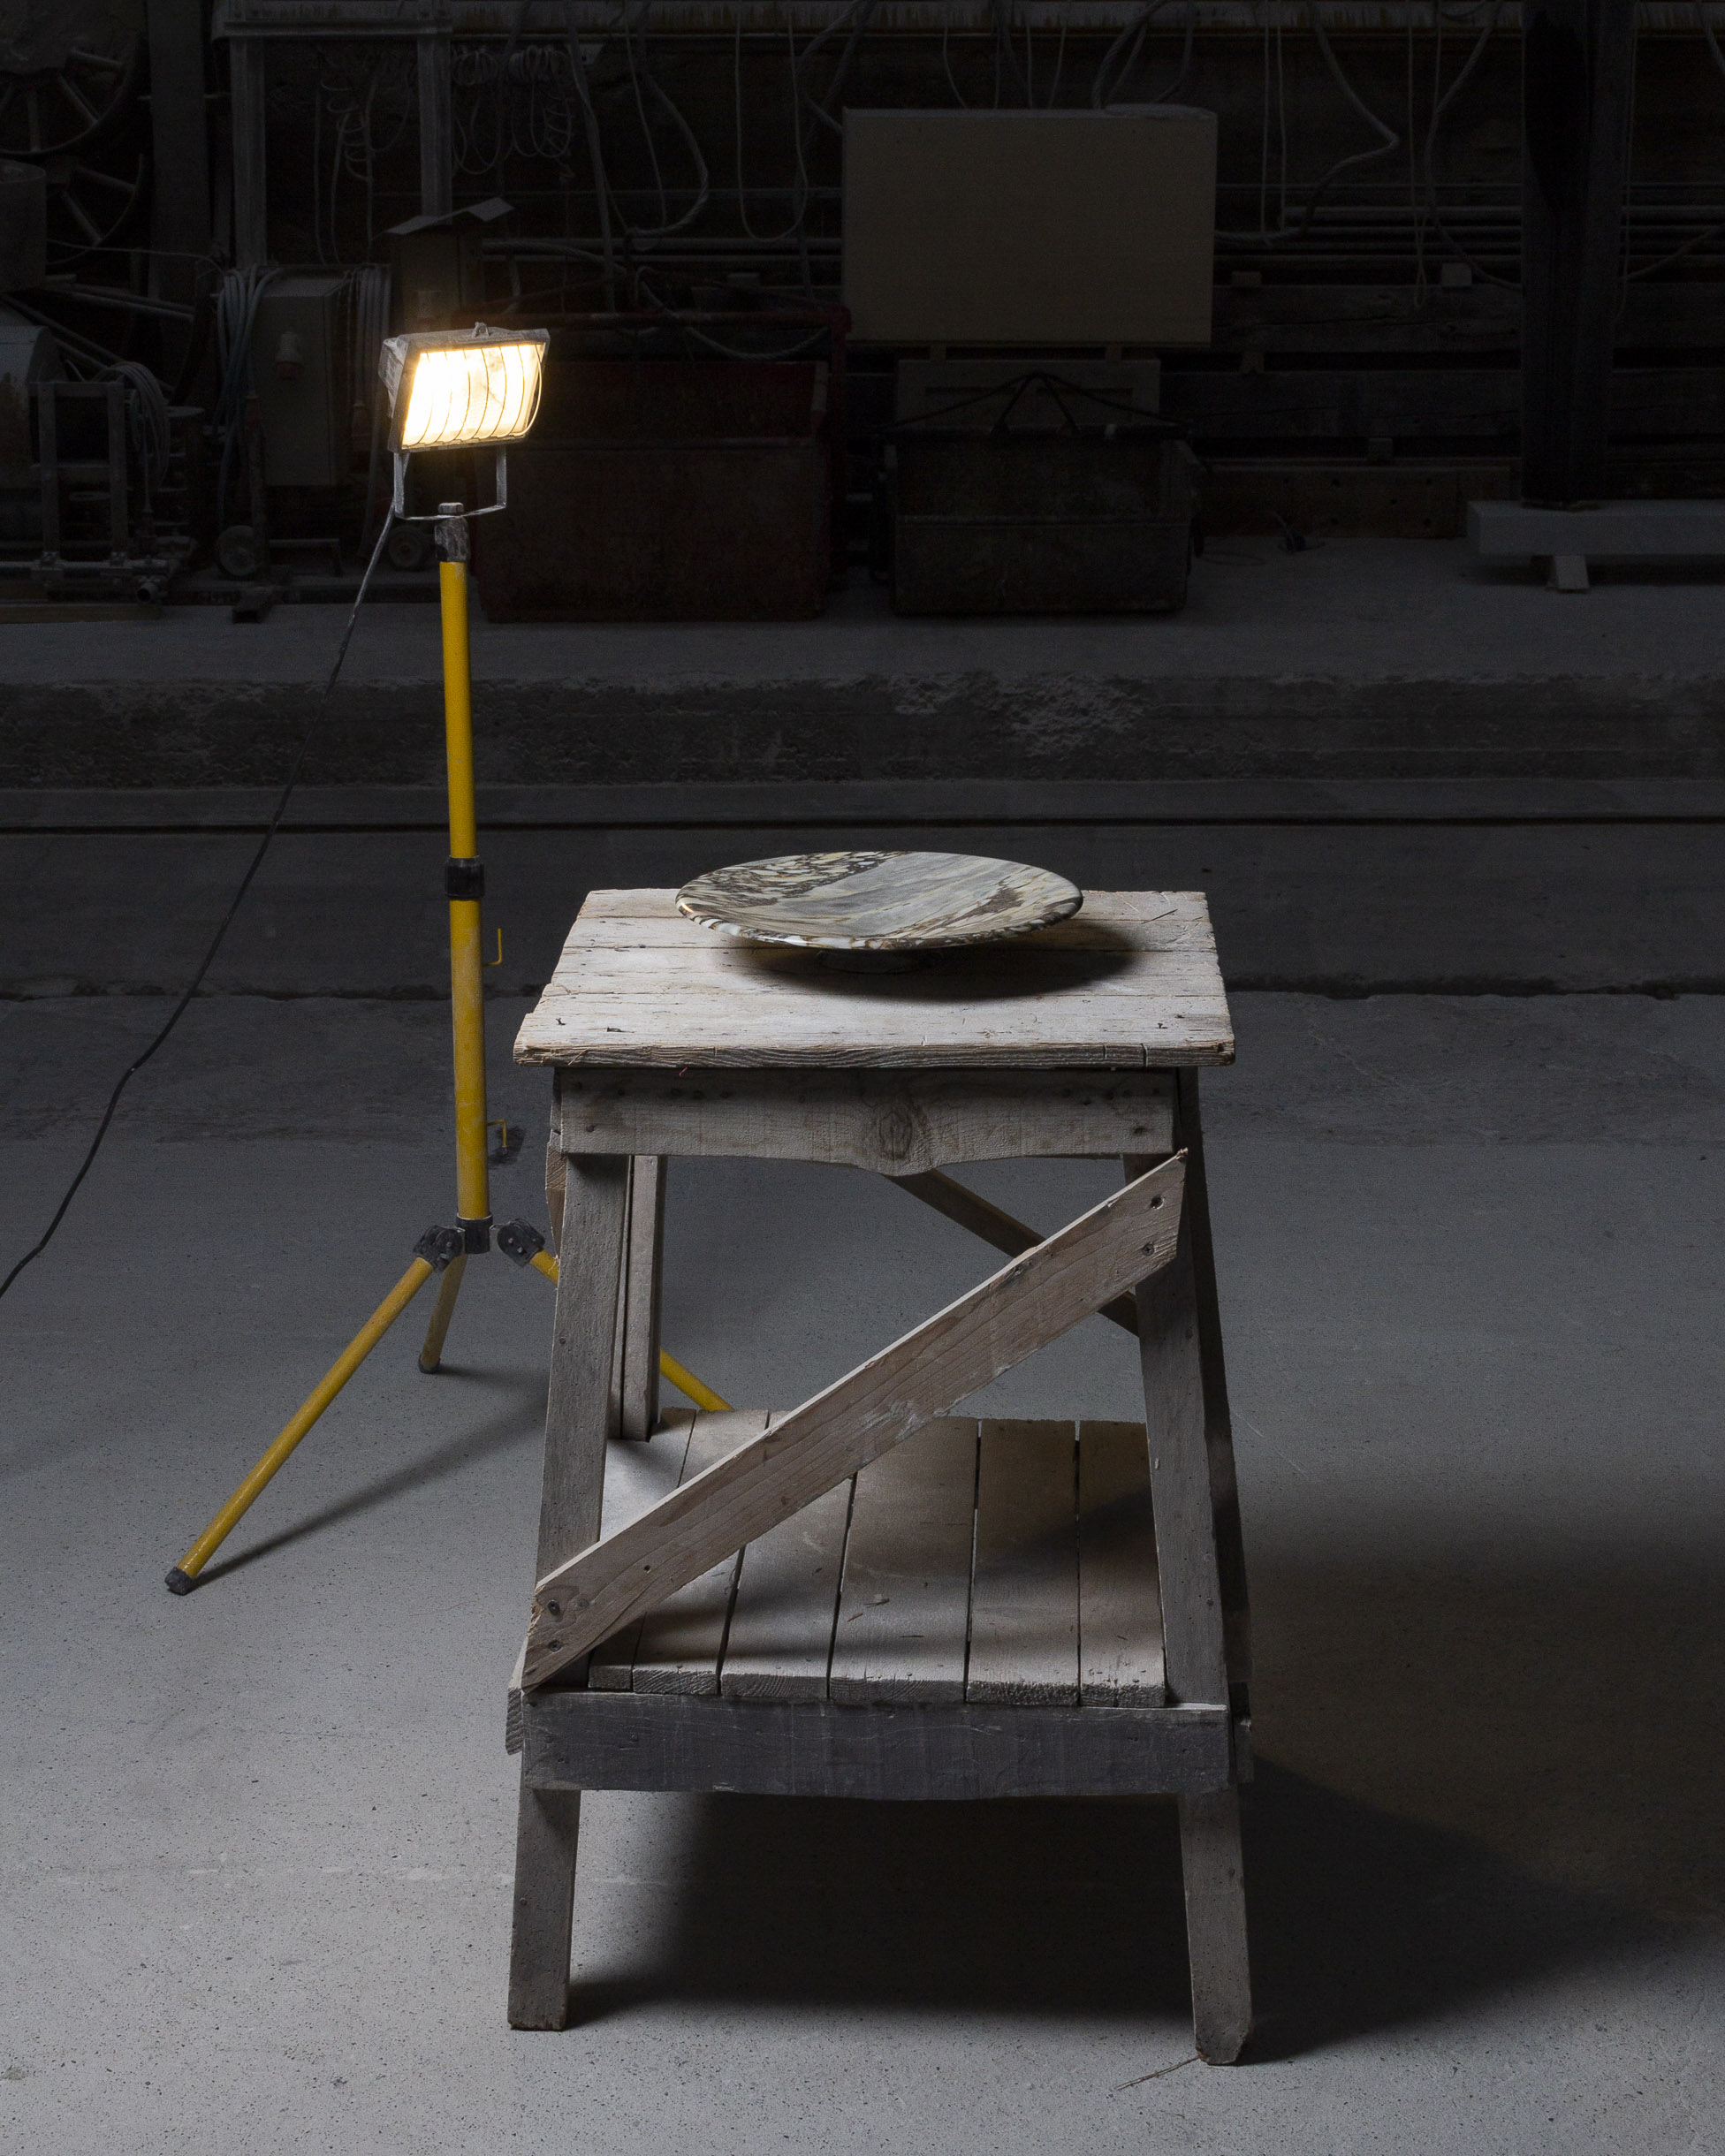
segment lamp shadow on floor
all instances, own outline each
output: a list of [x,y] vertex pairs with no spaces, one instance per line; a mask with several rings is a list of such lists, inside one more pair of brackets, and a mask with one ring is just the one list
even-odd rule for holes
[[462,1378],[469,1385],[511,1396],[488,1419],[263,1539],[210,1563],[198,1578],[199,1590],[270,1555],[543,1437],[545,1387],[543,1377],[512,1378],[466,1370],[447,1362],[437,1374],[442,1378]]

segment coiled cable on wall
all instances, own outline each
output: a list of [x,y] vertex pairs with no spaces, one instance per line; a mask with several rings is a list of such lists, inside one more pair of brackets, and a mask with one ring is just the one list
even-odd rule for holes
[[[1422,160],[1426,216],[1447,246],[1482,281],[1507,290],[1520,289],[1516,283],[1488,270],[1461,243],[1445,222],[1439,207],[1435,175],[1435,151],[1442,124],[1448,109],[1473,75],[1497,27],[1502,0],[1492,0],[1486,20],[1466,59],[1448,89],[1435,96],[1425,140]],[[1434,92],[1440,77],[1444,19],[1441,7],[1436,11],[1433,72]]]
[[282,274],[274,265],[253,265],[225,271],[217,295],[215,318],[217,345],[218,387],[210,418],[222,443],[216,499],[217,525],[224,519],[234,452],[243,429],[247,404],[254,387],[251,354],[258,307],[265,290]]
[[378,264],[359,265],[350,275],[350,376],[355,403],[365,402],[369,421],[367,479],[361,539],[361,550],[369,540],[377,510],[379,473],[384,429],[385,406],[377,370],[380,347],[388,332],[391,287],[391,270]]
[[137,361],[119,360],[104,370],[103,379],[119,379],[126,387],[127,431],[143,474],[147,498],[157,490],[166,475],[171,448],[171,425],[168,399],[156,374]]
[[[1217,231],[1217,241],[1269,246],[1302,239],[1311,230],[1318,209],[1334,183],[1344,171],[1386,156],[1403,146],[1403,137],[1372,110],[1355,88],[1337,58],[1318,8],[1309,10],[1310,27],[1328,72],[1351,108],[1367,122],[1380,140],[1376,147],[1349,154],[1334,162],[1305,194],[1297,223],[1284,224],[1275,230],[1265,229],[1263,217],[1257,232]],[[1270,60],[1265,56],[1266,78]],[[1286,121],[1282,121],[1284,142]]]
[[[1141,52],[1153,19],[1171,0],[1149,0],[1137,15],[1122,28],[1100,61],[1092,81],[1090,100],[1092,109],[1100,109],[1115,101],[1137,68]],[[1192,63],[1197,24],[1196,0],[1186,0],[1184,43],[1179,72],[1164,88],[1146,102],[1160,103],[1171,97],[1186,82]]]

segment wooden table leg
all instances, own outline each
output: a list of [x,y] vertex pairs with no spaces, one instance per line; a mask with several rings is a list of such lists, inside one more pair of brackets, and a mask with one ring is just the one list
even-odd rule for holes
[[1186,1200],[1193,1240],[1194,1284],[1204,1402],[1206,1441],[1224,1619],[1227,1667],[1235,1714],[1249,1712],[1246,1688],[1251,1673],[1249,1599],[1208,1199],[1197,1070],[1177,1073],[1176,1143],[1188,1151]]
[[574,1894],[581,1799],[580,1791],[539,1790],[528,1786],[524,1760],[518,1825],[508,2009],[509,2025],[522,2030],[561,2030],[567,2023]]
[[[1225,1605],[1219,1553],[1219,1499],[1232,1499],[1231,1448],[1226,1448],[1227,1490],[1219,1492],[1212,1444],[1217,1383],[1207,1383],[1197,1254],[1210,1251],[1201,1158],[1189,1155],[1186,1194],[1176,1259],[1136,1290],[1164,1630],[1166,1679],[1171,1704],[1228,1704],[1230,1694]],[[1214,1794],[1179,1802],[1196,2043],[1200,2054],[1215,2064],[1234,2061],[1251,2027],[1251,2011],[1236,1789]],[[1125,1173],[1133,1177],[1149,1164],[1128,1158]],[[1220,1331],[1214,1336],[1215,1376],[1220,1378]]]
[[[606,1442],[614,1432],[613,1347],[619,1323],[620,1277],[627,1227],[629,1163],[626,1156],[570,1158],[559,1226],[561,1250],[548,1404],[543,1478],[536,1576],[542,1577],[597,1537],[600,1526]],[[579,1792],[537,1790],[528,1784],[524,1762],[519,1823],[509,2004],[512,2026],[554,2030],[566,2023],[573,1901],[579,1818]]]
[[567,1159],[561,1150],[555,1127],[547,1147],[544,1180],[547,1211],[551,1230],[551,1248],[555,1254],[561,1250]]
[[1196,2049],[1210,2064],[1230,2064],[1236,2061],[1251,2028],[1251,1993],[1242,1867],[1238,1789],[1232,1788],[1178,1800]]
[[660,1301],[666,1177],[664,1160],[650,1155],[634,1158],[631,1175],[627,1249],[623,1276],[621,1355],[619,1378],[620,1434],[626,1439],[644,1440],[651,1436],[659,1415]]

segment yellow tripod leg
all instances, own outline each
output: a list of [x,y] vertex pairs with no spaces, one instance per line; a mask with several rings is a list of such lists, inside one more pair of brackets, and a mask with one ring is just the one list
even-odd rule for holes
[[661,1376],[693,1401],[696,1407],[709,1412],[721,1412],[729,1410],[731,1404],[719,1396],[666,1353],[662,1350],[657,1359]]
[[419,1359],[419,1370],[429,1375],[439,1369],[442,1351],[467,1261],[465,1255],[452,1260],[439,1279],[437,1292]]
[[[731,1405],[669,1355],[662,1351],[657,1358],[660,1375],[703,1410],[709,1412],[728,1412]],[[559,1279],[559,1261],[542,1248],[527,1261],[554,1284]]]
[[435,1270],[429,1261],[416,1258],[204,1531],[167,1577],[167,1586],[177,1594],[187,1593],[211,1556]]

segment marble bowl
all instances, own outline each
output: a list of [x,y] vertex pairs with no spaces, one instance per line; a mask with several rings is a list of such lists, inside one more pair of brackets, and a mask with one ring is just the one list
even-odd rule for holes
[[1066,879],[1030,865],[964,854],[884,851],[809,852],[718,868],[690,881],[678,893],[678,910],[697,923],[749,942],[838,953],[920,953],[961,948],[1016,937],[1068,918],[1081,908],[1083,893]]

